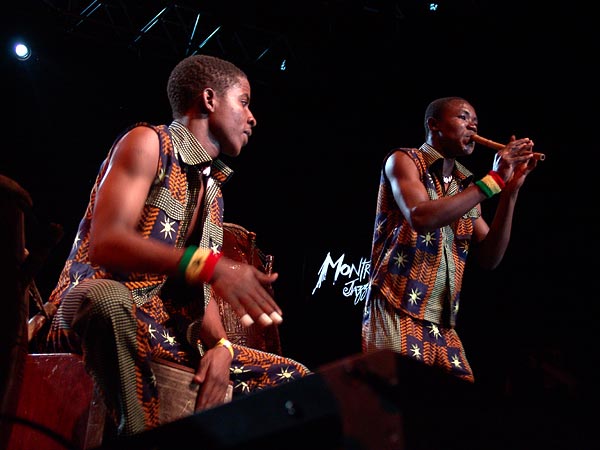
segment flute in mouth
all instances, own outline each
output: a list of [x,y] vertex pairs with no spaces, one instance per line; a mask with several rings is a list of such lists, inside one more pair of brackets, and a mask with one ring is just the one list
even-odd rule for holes
[[[473,141],[489,148],[496,150],[500,150],[505,147],[505,145],[486,138],[480,136],[476,134],[471,136]],[[545,153],[533,152],[533,157],[539,161],[544,161],[546,157]]]

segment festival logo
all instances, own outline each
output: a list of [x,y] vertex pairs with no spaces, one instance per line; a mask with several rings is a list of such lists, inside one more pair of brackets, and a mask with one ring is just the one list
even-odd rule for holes
[[368,285],[368,277],[370,265],[370,260],[361,257],[358,263],[359,264],[344,262],[345,254],[343,254],[336,260],[333,259],[329,251],[318,271],[318,280],[312,291],[313,296],[318,289],[322,288],[324,283],[329,283],[334,287],[339,281],[343,281],[341,292],[344,297],[353,297],[354,306],[365,299]]

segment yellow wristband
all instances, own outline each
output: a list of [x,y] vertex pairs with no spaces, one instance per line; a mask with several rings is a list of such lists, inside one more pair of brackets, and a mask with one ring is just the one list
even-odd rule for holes
[[197,248],[192,255],[189,260],[185,269],[185,274],[186,282],[190,285],[196,285],[200,282],[208,282],[208,280],[203,280],[200,275],[208,258],[211,253],[211,250],[204,248]]
[[231,355],[232,359],[234,356],[234,352],[232,343],[227,339],[226,338],[222,338],[216,343],[215,347],[221,346],[226,347],[229,351]]

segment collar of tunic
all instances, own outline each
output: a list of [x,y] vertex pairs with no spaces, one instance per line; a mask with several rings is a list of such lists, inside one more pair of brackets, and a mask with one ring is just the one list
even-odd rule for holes
[[[423,143],[419,149],[423,155],[428,168],[435,170],[441,170],[441,161],[444,157],[434,148],[427,143]],[[459,178],[463,187],[468,185],[473,180],[473,174],[462,164],[455,160],[453,172],[460,174]]]
[[193,166],[210,166],[210,176],[223,183],[229,179],[234,171],[219,159],[213,159],[207,152],[189,129],[178,121],[174,120],[169,126],[173,141],[175,150],[185,164]]

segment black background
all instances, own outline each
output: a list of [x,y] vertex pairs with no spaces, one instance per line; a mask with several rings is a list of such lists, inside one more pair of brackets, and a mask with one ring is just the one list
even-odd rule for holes
[[[586,389],[597,361],[598,295],[596,286],[598,242],[594,135],[596,122],[598,33],[590,14],[576,3],[464,1],[440,3],[447,11],[429,15],[421,2],[274,2],[213,2],[212,16],[232,27],[253,24],[281,33],[287,40],[288,70],[279,72],[277,60],[271,66],[221,52],[218,46],[206,46],[206,53],[229,58],[248,73],[252,86],[252,109],[259,123],[249,144],[237,159],[226,161],[236,172],[225,188],[225,219],[257,233],[260,249],[275,256],[275,270],[281,274],[274,291],[286,318],[280,329],[284,353],[314,368],[360,351],[360,322],[363,305],[341,295],[341,287],[328,285],[311,294],[327,251],[336,259],[343,253],[356,264],[369,253],[381,159],[394,146],[419,146],[423,140],[423,114],[428,102],[439,96],[458,95],[467,98],[478,111],[481,135],[504,143],[512,134],[531,137],[547,158],[528,178],[517,203],[511,243],[501,267],[489,274],[469,265],[465,279],[458,327],[478,381],[496,391],[521,388],[543,392]],[[134,121],[170,122],[165,89],[167,76],[181,54],[122,44],[117,32],[100,39],[68,31],[64,13],[47,5],[64,3],[25,0],[2,10],[2,95],[5,120],[0,172],[14,179],[31,194],[39,221],[60,223],[66,235],[51,254],[36,283],[45,297],[51,292],[70,247],[98,167],[116,134]],[[24,63],[10,58],[10,46],[18,34],[34,41],[34,56]],[[480,146],[464,164],[479,176],[491,168],[493,152]],[[485,217],[491,221],[496,199],[483,203]],[[164,2],[153,1],[147,7],[155,12]]]

